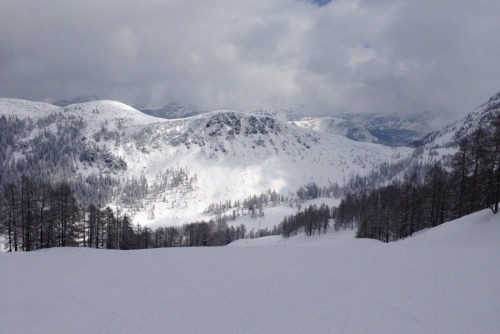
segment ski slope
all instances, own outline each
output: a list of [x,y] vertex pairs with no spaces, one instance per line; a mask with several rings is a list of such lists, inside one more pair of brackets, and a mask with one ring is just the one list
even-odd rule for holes
[[0,254],[0,332],[5,333],[218,333],[465,333],[498,333],[500,326],[500,216],[483,211],[420,233],[408,239],[388,244],[372,240],[354,239],[354,230],[309,237],[301,235],[286,240],[276,237],[239,241],[226,247],[214,248],[185,248],[132,251],[112,251],[78,248],[52,249],[28,253]]

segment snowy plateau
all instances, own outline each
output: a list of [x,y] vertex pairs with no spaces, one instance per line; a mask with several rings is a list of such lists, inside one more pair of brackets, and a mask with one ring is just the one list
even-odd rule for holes
[[500,216],[485,210],[420,232],[410,238],[387,244],[369,239],[355,239],[353,231],[330,232],[309,237],[300,235],[286,239],[276,236],[254,239],[242,239],[224,247],[201,248],[169,248],[127,251],[100,250],[84,248],[56,248],[32,252],[0,254],[0,332],[5,333],[228,333],[292,333],[469,334],[498,333],[500,328]]
[[[111,175],[121,186],[131,180],[144,181],[149,189],[148,197],[132,204],[116,195],[127,191],[117,186],[109,200],[102,204],[129,214],[137,224],[152,226],[178,225],[204,219],[211,219],[204,214],[209,205],[239,200],[273,190],[285,196],[293,196],[300,186],[313,182],[322,188],[336,183],[341,185],[353,175],[365,175],[382,163],[395,163],[409,157],[413,151],[410,147],[394,147],[351,140],[346,137],[280,120],[270,116],[240,111],[214,111],[182,119],[165,119],[149,116],[125,104],[114,101],[94,101],[60,107],[43,103],[0,98],[0,115],[17,116],[29,124],[24,132],[17,135],[18,140],[5,159],[11,164],[24,157],[38,155],[35,163],[49,165],[53,152],[38,152],[50,149],[53,142],[67,133],[71,135],[58,150],[69,157],[65,162],[65,169],[59,169],[50,176],[65,179],[84,179],[90,175]],[[174,187],[166,186],[169,171],[183,171],[183,178]],[[282,218],[268,223],[270,228],[281,221]],[[42,165],[40,173],[45,172]]]

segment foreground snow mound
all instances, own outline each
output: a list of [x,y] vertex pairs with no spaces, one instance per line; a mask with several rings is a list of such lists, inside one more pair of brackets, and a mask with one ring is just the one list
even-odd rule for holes
[[[299,236],[283,241],[276,237],[252,241],[260,247],[185,248],[132,251],[112,251],[77,248],[53,249],[30,253],[0,254],[0,272],[2,276],[0,287],[0,332],[6,333],[240,333],[497,333],[500,326],[500,265],[500,216],[484,211],[418,234],[411,238],[390,244],[353,238],[352,232],[332,233],[310,237]],[[280,244],[288,247],[274,247]]]

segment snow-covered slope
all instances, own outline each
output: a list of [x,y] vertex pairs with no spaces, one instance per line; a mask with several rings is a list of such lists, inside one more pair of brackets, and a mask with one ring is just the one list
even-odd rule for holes
[[354,123],[341,117],[320,117],[316,118],[312,117],[305,117],[292,123],[303,128],[311,129],[319,132],[333,134],[342,136],[354,140],[363,142],[378,143],[378,138],[372,135],[368,129],[363,125]]
[[[18,159],[33,152],[33,148],[46,140],[53,140],[67,129],[79,132],[74,137],[71,147],[63,149],[78,154],[71,163],[70,173],[76,177],[93,173],[105,174],[109,173],[123,181],[144,178],[155,191],[141,207],[141,212],[135,215],[135,220],[144,224],[178,224],[206,218],[200,214],[211,204],[232,200],[241,200],[250,195],[258,195],[269,189],[285,195],[312,181],[323,187],[335,182],[341,184],[352,174],[366,175],[376,164],[401,159],[411,154],[411,148],[393,148],[375,144],[356,142],[344,137],[295,126],[271,117],[236,111],[215,111],[188,118],[169,120],[152,117],[122,103],[113,101],[94,101],[47,110],[49,114],[23,109],[24,104],[19,103],[19,110],[14,108],[6,109],[8,114],[15,112],[24,117],[29,116],[37,121],[17,139],[18,145],[8,159]],[[186,180],[181,188],[171,189],[164,186],[167,170],[182,171]],[[127,209],[117,196],[112,204]],[[0,108],[0,114],[7,112]],[[13,103],[4,101],[8,106]]]
[[[199,217],[192,214],[202,212],[210,203],[233,199],[242,199],[249,195],[258,194],[268,189],[273,189],[280,193],[294,192],[299,186],[313,181],[324,186],[334,182],[342,183],[350,174],[366,174],[373,165],[392,160],[398,153],[403,153],[400,157],[410,155],[410,149],[393,149],[379,145],[355,142],[339,136],[335,136],[298,128],[269,117],[255,115],[232,111],[216,111],[191,118],[152,124],[133,134],[125,145],[126,149],[117,153],[125,157],[131,172],[143,172],[152,176],[169,167],[181,166],[189,168],[191,174],[196,174],[196,191],[187,193],[181,198],[174,197],[155,204],[155,217],[173,216],[182,221]],[[190,215],[170,208],[173,202],[189,209]]]
[[120,102],[108,100],[101,100],[99,101],[95,101],[70,105],[63,107],[60,111],[65,114],[80,117],[86,122],[86,129],[89,133],[100,129],[100,127],[104,126],[109,130],[115,130],[119,128],[124,128],[135,127],[143,125],[162,122],[162,119],[146,115],[132,107]]
[[14,115],[20,118],[31,117],[33,118],[47,116],[48,113],[56,111],[60,109],[60,107],[51,104],[40,102],[36,102],[24,100],[4,98],[0,98],[0,115]]
[[416,145],[421,145],[430,144],[438,146],[443,146],[452,144],[469,135],[475,130],[477,129],[480,124],[487,125],[492,120],[494,116],[500,112],[500,92],[490,98],[488,101],[472,111],[462,119],[456,121],[444,127],[440,130],[427,135],[422,139],[414,143]]
[[233,245],[217,248],[179,248],[131,251],[113,251],[78,248],[52,249],[26,253],[0,254],[0,270],[2,277],[0,288],[0,332],[5,333],[118,333],[356,333],[376,334],[397,333],[419,334],[423,333],[484,334],[498,333],[500,326],[500,265],[500,217],[486,210],[417,234],[411,238],[388,244],[372,240],[355,239],[351,231],[307,237],[301,235],[285,240],[275,237],[252,240],[241,240]]

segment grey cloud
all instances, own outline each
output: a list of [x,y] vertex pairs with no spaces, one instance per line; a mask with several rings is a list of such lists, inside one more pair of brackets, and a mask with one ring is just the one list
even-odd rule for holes
[[20,1],[3,1],[0,17],[0,92],[1,96],[41,100],[54,100],[94,94],[104,98],[117,99],[129,104],[156,105],[172,102],[198,105],[210,108],[241,108],[253,104],[301,107],[312,112],[332,113],[349,110],[416,112],[429,111],[443,114],[464,113],[500,90],[500,44],[495,42],[500,28],[500,3],[494,0],[464,1],[338,0],[321,7],[303,0],[236,1],[219,0],[167,1],[155,0],[144,4],[134,1],[49,1],[24,0]]

